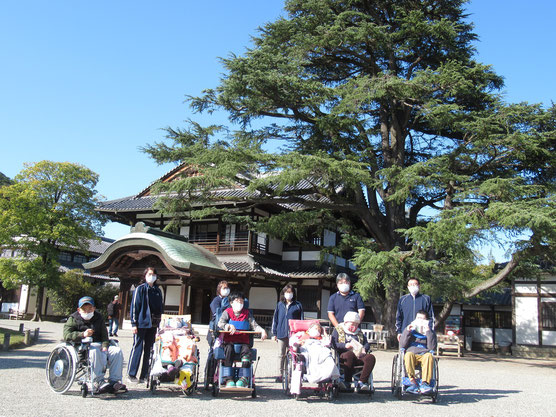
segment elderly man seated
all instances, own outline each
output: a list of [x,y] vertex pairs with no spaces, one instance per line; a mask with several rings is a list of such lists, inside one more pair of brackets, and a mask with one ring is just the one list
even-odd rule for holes
[[[98,394],[110,392],[127,391],[126,386],[121,383],[122,378],[123,356],[120,346],[110,345],[104,318],[100,313],[96,311],[93,298],[89,296],[84,296],[78,302],[78,306],[77,311],[70,315],[64,326],[63,333],[64,340],[80,343],[85,338],[92,338],[89,351],[89,356],[92,368],[91,370],[93,382],[93,393]],[[109,371],[109,381],[105,381],[104,376],[105,370],[108,365]]]
[[[420,310],[417,314],[415,320],[404,329],[400,341],[400,348],[406,350],[404,357],[404,364],[411,384],[406,391],[415,394],[429,394],[432,390],[430,385],[433,374],[434,358],[434,354],[437,344],[437,340],[435,332],[430,329],[428,317],[426,311]],[[418,364],[421,364],[422,374],[421,382],[419,386],[415,377],[415,369]]]

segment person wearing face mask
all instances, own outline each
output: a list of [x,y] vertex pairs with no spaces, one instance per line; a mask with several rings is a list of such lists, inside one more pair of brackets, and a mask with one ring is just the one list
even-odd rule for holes
[[342,320],[346,313],[350,311],[358,313],[361,321],[363,321],[365,313],[365,308],[363,300],[359,294],[351,290],[351,281],[349,276],[345,273],[341,273],[337,275],[336,282],[339,291],[330,296],[328,306],[328,316],[330,321],[334,327],[338,326],[340,320]]
[[276,379],[276,382],[282,382],[282,376],[286,361],[286,353],[288,345],[289,328],[288,324],[290,319],[299,320],[303,320],[304,318],[303,308],[300,302],[296,300],[295,292],[293,287],[291,284],[287,284],[280,292],[280,299],[274,311],[272,326],[271,331],[272,335],[272,339],[278,343],[279,351],[279,375]]
[[229,333],[223,333],[222,344],[225,355],[223,375],[232,375],[231,368],[233,366],[234,344],[240,345],[240,355],[242,366],[246,371],[240,369],[239,376],[237,381],[231,376],[225,378],[227,387],[245,387],[249,386],[249,382],[248,377],[249,373],[247,369],[251,367],[251,354],[249,334],[241,333],[241,330],[248,331],[250,330],[261,333],[261,341],[267,338],[266,330],[259,326],[248,309],[244,307],[245,297],[240,293],[231,293],[229,297],[230,306],[224,310],[218,322],[218,328]]
[[363,369],[359,380],[356,387],[359,391],[368,392],[371,388],[368,381],[377,359],[371,354],[370,345],[365,336],[359,327],[360,321],[360,317],[358,313],[351,311],[345,314],[343,321],[334,330],[332,334],[332,344],[340,356],[340,362],[344,371],[344,379],[340,383],[340,389],[346,391],[350,390],[355,366],[359,365],[363,365]]
[[214,320],[217,313],[217,309],[222,305],[222,301],[230,294],[230,289],[229,285],[227,281],[223,280],[218,283],[216,291],[216,295],[212,301],[210,305],[211,312]]
[[[103,316],[96,310],[93,298],[89,296],[84,296],[78,302],[78,306],[77,311],[70,315],[63,328],[63,334],[64,340],[79,343],[85,338],[92,338],[89,351],[94,393],[99,394],[109,392],[122,392],[127,391],[125,385],[121,383],[122,378],[123,356],[120,346],[110,345],[108,334]],[[104,373],[107,366],[109,370],[109,380],[105,381]]]
[[[133,337],[133,346],[130,355],[128,366],[128,381],[131,383],[143,383],[147,375],[149,364],[150,353],[156,336],[156,330],[160,322],[160,319],[163,312],[163,299],[161,289],[156,285],[157,275],[155,268],[149,267],[144,270],[144,282],[137,287],[134,292],[131,304],[130,315]],[[137,376],[142,357],[142,364],[138,380]]]
[[427,313],[429,324],[431,331],[434,331],[434,315],[432,302],[429,296],[420,293],[420,284],[418,278],[412,277],[407,281],[407,286],[409,293],[401,297],[398,303],[396,318],[396,329],[398,342],[399,342],[403,331],[416,317],[417,313],[421,310]]

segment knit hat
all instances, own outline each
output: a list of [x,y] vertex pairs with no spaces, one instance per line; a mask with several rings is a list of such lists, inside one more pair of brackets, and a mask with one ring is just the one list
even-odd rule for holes
[[349,322],[360,323],[360,317],[358,313],[353,311],[350,311],[345,314],[343,322]]

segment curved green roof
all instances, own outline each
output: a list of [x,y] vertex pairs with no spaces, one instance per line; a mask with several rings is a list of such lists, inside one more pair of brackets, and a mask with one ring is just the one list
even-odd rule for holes
[[160,253],[167,263],[178,269],[186,271],[194,271],[208,273],[225,273],[226,269],[213,253],[198,245],[189,243],[178,236],[172,237],[168,234],[160,232],[154,233],[153,230],[150,234],[148,228],[140,228],[148,232],[141,232],[135,231],[117,240],[98,258],[92,262],[84,263],[83,266],[93,272],[105,269],[107,269],[116,254],[121,254],[127,248],[135,250],[138,248],[150,248]]

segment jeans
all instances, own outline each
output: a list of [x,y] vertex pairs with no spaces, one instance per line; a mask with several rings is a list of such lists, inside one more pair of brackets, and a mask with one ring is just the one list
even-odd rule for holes
[[101,351],[101,343],[92,343],[89,350],[89,358],[91,363],[92,369],[91,368],[93,382],[98,384],[104,381],[104,376],[105,370],[108,366],[109,372],[109,381],[112,383],[117,382],[122,380],[123,354],[119,346],[110,346],[106,352]]
[[111,318],[109,318],[109,335],[117,335],[117,334],[119,327],[119,322],[117,318],[113,317]]

